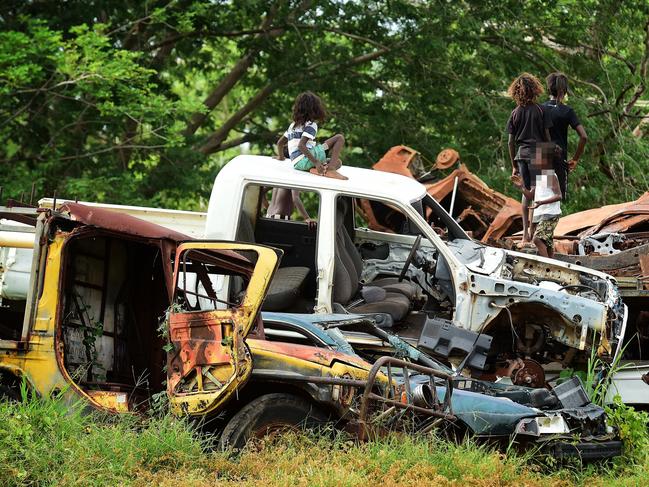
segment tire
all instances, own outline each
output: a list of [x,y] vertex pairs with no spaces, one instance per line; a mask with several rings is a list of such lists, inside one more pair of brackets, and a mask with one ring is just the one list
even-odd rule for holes
[[14,387],[9,386],[4,384],[0,384],[0,402],[20,402],[21,400],[20,392]]
[[326,414],[304,398],[295,395],[284,393],[273,393],[257,397],[247,404],[233,416],[223,430],[220,438],[219,445],[222,450],[231,449],[242,449],[250,439],[260,439],[267,435],[273,436],[286,431],[305,429],[314,429],[324,426],[328,419]]

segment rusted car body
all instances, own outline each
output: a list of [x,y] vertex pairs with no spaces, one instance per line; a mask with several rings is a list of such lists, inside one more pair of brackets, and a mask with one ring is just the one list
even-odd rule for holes
[[[112,413],[139,412],[149,407],[153,396],[166,393],[174,414],[226,420],[222,441],[224,446],[240,446],[251,436],[260,436],[274,427],[299,424],[311,415],[334,420],[364,438],[374,433],[370,417],[379,405],[410,411],[415,418],[453,420],[449,402],[453,392],[450,382],[448,398],[422,403],[391,388],[380,364],[374,366],[356,356],[317,347],[266,341],[259,311],[282,252],[263,246],[245,243],[193,241],[181,233],[112,211],[68,202],[56,211],[27,208],[0,208],[0,217],[6,222],[19,222],[31,228],[31,243],[29,228],[2,226],[15,236],[2,234],[1,248],[11,245],[33,246],[31,278],[28,291],[11,294],[3,288],[3,306],[0,311],[0,395],[13,397],[22,380],[38,395],[60,395],[72,404],[82,398],[88,406]],[[218,299],[216,291],[226,275],[238,283],[227,299]],[[247,408],[260,412],[259,403],[270,411],[284,409],[271,418],[240,414]],[[442,372],[430,370],[431,380],[449,381]],[[410,365],[395,360],[385,364],[407,369]]]
[[[454,165],[457,159],[451,162],[447,157],[442,161],[438,161],[431,172],[424,173],[419,153],[410,147],[401,145],[393,147],[372,167],[376,170],[398,174],[416,179],[426,187],[426,191],[448,211],[471,236],[485,243],[492,243],[522,230],[521,203],[492,189],[468,169],[464,164],[458,163],[457,168],[448,175],[436,180],[436,170],[448,169]],[[378,230],[387,228],[380,217],[374,214],[371,207],[367,202],[363,202],[363,207],[371,224],[371,228]]]
[[642,282],[649,277],[649,191],[635,201],[605,206],[568,215],[561,218],[555,232],[555,251],[561,255],[560,260],[573,261],[581,260],[582,264],[608,273],[618,278],[637,278]]

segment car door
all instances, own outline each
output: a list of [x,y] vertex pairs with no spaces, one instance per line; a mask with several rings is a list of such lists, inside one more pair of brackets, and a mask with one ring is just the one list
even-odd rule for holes
[[[174,266],[173,300],[168,315],[167,374],[167,389],[172,411],[178,414],[205,414],[215,411],[246,383],[252,371],[252,357],[244,340],[258,320],[259,311],[281,255],[281,251],[258,245],[230,242],[193,242],[182,244],[177,248]],[[228,289],[228,296],[222,296],[222,288]],[[228,279],[229,286],[222,285]]]

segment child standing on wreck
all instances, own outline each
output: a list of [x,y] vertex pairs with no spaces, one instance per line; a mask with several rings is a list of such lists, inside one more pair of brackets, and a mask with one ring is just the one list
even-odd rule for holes
[[512,183],[521,190],[528,201],[534,201],[530,207],[533,211],[532,221],[535,225],[533,241],[538,250],[539,255],[552,258],[554,254],[553,247],[553,235],[561,214],[561,207],[562,193],[557,175],[554,169],[553,161],[555,156],[555,145],[551,143],[538,144],[535,151],[535,158],[530,162],[534,165],[535,183],[531,190],[526,187],[521,176],[517,175],[512,176]]
[[[517,106],[512,112],[507,123],[509,155],[512,166],[512,177],[521,175],[524,188],[530,191],[533,177],[530,170],[530,161],[534,158],[537,144],[546,141],[550,141],[550,135],[549,130],[552,125],[551,117],[536,102],[537,98],[543,91],[543,87],[536,77],[528,73],[523,73],[512,82],[508,89],[508,95],[515,101]],[[524,194],[522,199],[523,211],[522,215],[523,221],[523,242],[529,242],[532,238],[529,222],[529,215],[528,200]]]
[[[316,144],[316,136],[318,128],[318,124],[324,121],[326,114],[324,104],[318,96],[308,91],[298,95],[293,106],[293,121],[277,143],[278,154],[282,156],[285,146],[288,145],[288,154],[296,169],[327,177],[344,180],[349,179],[336,171],[341,167],[340,153],[344,144],[344,137],[338,133],[321,144]],[[325,156],[329,150],[330,160]]]

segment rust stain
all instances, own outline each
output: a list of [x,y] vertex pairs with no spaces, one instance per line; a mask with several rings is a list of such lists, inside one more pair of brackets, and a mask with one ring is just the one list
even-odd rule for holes
[[[610,222],[614,219],[626,218],[626,216],[635,215],[640,210],[646,211],[649,206],[649,192],[646,192],[638,199],[634,201],[605,206],[576,213],[561,218],[555,230],[555,236],[560,236],[577,235],[584,230],[588,231],[592,228],[602,228],[601,224],[605,222]],[[649,220],[648,214],[644,220]]]
[[[462,164],[447,176],[434,182],[430,182],[422,178],[419,156],[418,152],[406,146],[395,146],[388,150],[382,158],[373,166],[374,170],[393,173],[419,180],[426,187],[427,193],[443,205],[447,205],[457,179],[457,204],[454,213],[464,229],[471,232],[474,237],[486,243],[494,242],[514,233],[522,228],[521,206],[520,202],[492,189]],[[361,200],[360,205],[368,221],[370,228],[381,231],[391,231],[386,223],[377,218],[368,202]],[[445,149],[440,155],[435,166],[435,170],[448,169],[460,159],[458,153],[451,149]]]
[[279,342],[273,342],[248,338],[247,341],[254,350],[263,350],[276,353],[295,358],[328,366],[333,362],[337,360],[363,368],[367,368],[367,363],[361,359],[345,354],[331,350],[310,346]]

